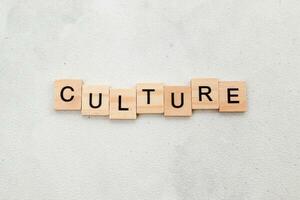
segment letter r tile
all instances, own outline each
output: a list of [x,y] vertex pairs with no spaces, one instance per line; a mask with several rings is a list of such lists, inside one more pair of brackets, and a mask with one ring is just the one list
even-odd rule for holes
[[214,78],[195,78],[191,80],[192,96],[192,108],[195,109],[218,109],[219,107],[219,94],[218,87],[219,83],[218,79]]

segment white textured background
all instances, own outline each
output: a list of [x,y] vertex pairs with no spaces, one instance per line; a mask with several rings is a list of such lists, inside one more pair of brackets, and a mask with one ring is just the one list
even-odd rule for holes
[[[299,105],[300,47],[300,0],[290,0],[132,0],[0,0],[0,200],[156,200],[203,200],[214,199],[237,200],[300,200],[300,148]],[[61,78],[81,78],[88,84],[107,84],[113,87],[131,87],[140,82],[164,82],[170,84],[187,84],[192,77],[217,77],[223,80],[246,80],[248,85],[249,112],[242,114],[226,114],[213,111],[196,111],[191,118],[167,119],[161,116],[140,116],[136,121],[111,121],[106,118],[92,118],[82,117],[79,112],[54,112],[53,107],[53,80]]]

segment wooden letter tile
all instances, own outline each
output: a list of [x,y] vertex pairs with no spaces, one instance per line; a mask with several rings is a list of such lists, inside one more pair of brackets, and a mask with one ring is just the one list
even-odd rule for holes
[[164,89],[164,115],[167,116],[190,116],[192,115],[191,96],[191,88],[187,86],[165,86]]
[[110,89],[110,119],[136,119],[136,89],[134,88],[132,89]]
[[82,115],[99,115],[104,116],[109,115],[109,86],[100,86],[102,85],[97,86],[83,85],[82,88],[82,109],[81,111]]
[[191,80],[192,96],[192,109],[218,109],[219,107],[219,97],[218,86],[219,82],[218,79],[213,78],[209,78],[203,79],[197,78]]
[[243,112],[247,111],[247,104],[246,89],[246,85],[244,81],[223,81],[219,82],[219,96],[220,106],[219,111],[222,112]]
[[55,110],[80,110],[81,108],[81,90],[83,82],[82,80],[78,80],[66,79],[64,80],[56,80],[55,83],[55,98],[54,96],[55,102]]
[[137,113],[163,113],[164,109],[164,101],[163,84],[159,83],[139,83],[141,84],[137,84],[136,90],[137,94]]

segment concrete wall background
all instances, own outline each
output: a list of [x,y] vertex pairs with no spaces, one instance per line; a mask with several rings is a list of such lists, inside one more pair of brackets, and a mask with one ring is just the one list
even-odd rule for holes
[[[139,1],[53,0],[49,1],[33,0],[0,0],[0,156],[0,200],[39,200],[126,199],[130,200],[219,199],[233,200],[250,199],[277,200],[281,199],[296,200],[300,199],[300,148],[299,105],[300,47],[300,2],[296,0],[193,0],[189,1],[145,0]],[[225,114],[212,111],[196,111],[191,118],[167,119],[162,116],[140,116],[136,121],[111,121],[106,118],[92,118],[82,117],[79,112],[54,112],[53,107],[53,80],[61,78],[82,78],[88,84],[107,84],[113,87],[130,87],[139,82],[163,82],[169,84],[187,84],[192,77],[217,77],[223,80],[246,80],[248,85],[249,112],[242,114]]]

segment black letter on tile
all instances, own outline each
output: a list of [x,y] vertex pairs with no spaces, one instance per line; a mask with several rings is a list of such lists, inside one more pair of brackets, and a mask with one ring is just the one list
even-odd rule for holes
[[228,103],[239,103],[239,101],[231,100],[231,97],[238,97],[238,94],[231,94],[231,91],[237,91],[240,89],[236,88],[227,88],[227,99]]
[[[202,101],[202,95],[204,95],[210,100],[208,101],[212,101],[211,97],[209,95],[211,92],[211,88],[208,86],[199,86],[199,101]],[[208,89],[208,91],[206,92],[202,92],[202,89]]]
[[154,92],[156,90],[154,89],[142,89],[143,92],[147,92],[147,104],[150,104],[150,92]]
[[118,107],[119,105],[118,109],[120,110],[124,110],[125,111],[129,110],[129,108],[122,108],[121,103],[121,95],[119,95],[118,98]]
[[72,101],[74,97],[73,95],[68,99],[65,98],[63,94],[64,90],[69,89],[73,92],[74,92],[74,89],[70,86],[67,86],[63,87],[60,93],[60,96],[63,101],[68,102]]
[[102,103],[102,93],[99,93],[99,101],[98,105],[94,106],[92,102],[92,98],[93,94],[91,92],[89,95],[89,103],[90,107],[94,108],[95,109],[100,107]]
[[173,93],[171,93],[171,97],[172,105],[174,108],[179,108],[183,106],[184,102],[184,93],[181,93],[181,101],[180,105],[175,105],[175,96],[174,98],[175,94]]

